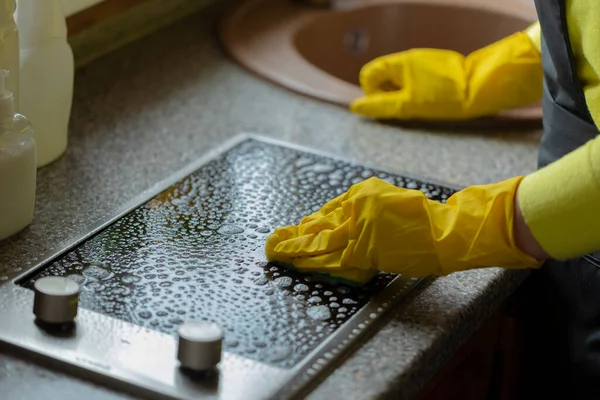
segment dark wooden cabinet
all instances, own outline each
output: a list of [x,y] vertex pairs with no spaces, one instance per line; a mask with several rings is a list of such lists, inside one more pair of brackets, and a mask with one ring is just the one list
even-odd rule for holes
[[503,400],[514,399],[515,395],[519,362],[520,346],[520,336],[519,327],[515,319],[510,315],[503,309],[483,323],[479,328],[443,367],[414,400]]

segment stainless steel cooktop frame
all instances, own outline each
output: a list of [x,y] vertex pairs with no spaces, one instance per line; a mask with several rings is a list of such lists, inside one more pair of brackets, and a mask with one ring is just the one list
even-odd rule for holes
[[[336,360],[369,329],[390,306],[416,286],[421,280],[397,277],[293,369],[282,369],[226,352],[215,374],[202,377],[191,377],[180,370],[176,358],[177,338],[110,317],[80,307],[73,332],[53,334],[35,324],[32,309],[34,292],[17,285],[20,281],[102,230],[207,163],[245,140],[252,139],[342,161],[339,157],[253,134],[241,134],[210,152],[205,156],[144,192],[126,205],[113,218],[92,228],[71,244],[48,254],[42,261],[15,278],[0,285],[0,345],[58,367],[62,370],[100,384],[147,398],[168,399],[246,399],[289,398],[297,396],[310,388],[316,377],[335,365]],[[453,186],[403,174],[404,176],[451,188]],[[374,166],[362,164],[367,167],[382,170]]]

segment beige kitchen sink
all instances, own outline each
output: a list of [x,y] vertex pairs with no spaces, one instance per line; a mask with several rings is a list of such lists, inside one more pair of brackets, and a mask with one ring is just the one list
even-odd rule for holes
[[[524,0],[340,0],[331,7],[319,7],[310,4],[310,0],[241,0],[225,14],[220,25],[220,38],[231,57],[243,66],[261,77],[298,93],[345,107],[362,94],[358,82],[359,71],[364,64],[379,56],[417,47],[443,48],[468,53],[525,28],[537,19],[533,4]],[[495,116],[468,122],[467,124],[502,125],[538,124],[541,120],[541,105],[537,103],[523,108],[505,111]]]

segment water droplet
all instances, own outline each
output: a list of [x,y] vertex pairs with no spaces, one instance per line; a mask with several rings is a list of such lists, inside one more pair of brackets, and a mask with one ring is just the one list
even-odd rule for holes
[[309,291],[309,287],[307,285],[303,284],[298,284],[293,287],[294,291],[299,292],[305,292]]
[[217,231],[221,234],[226,235],[235,235],[240,234],[244,232],[244,229],[236,225],[229,224],[225,224],[220,227]]
[[293,281],[291,277],[284,276],[276,278],[274,281],[275,286],[280,287],[288,287],[292,285]]
[[87,278],[102,280],[110,278],[112,274],[110,272],[103,268],[98,266],[92,265],[83,270],[82,275]]
[[86,280],[87,279],[83,276],[78,274],[72,274],[68,275],[68,279],[69,278],[80,285],[83,284]]
[[354,300],[349,298],[344,298],[342,302],[343,304],[348,305],[355,305],[359,303]]
[[283,361],[289,357],[292,352],[292,348],[287,345],[276,345],[265,350],[264,354],[269,361],[274,362],[279,362]]
[[317,296],[314,296],[310,298],[309,297],[308,302],[312,304],[319,303],[323,300],[321,298]]
[[261,226],[255,229],[256,233],[267,234],[271,232],[271,229],[269,227],[265,226]]
[[321,305],[319,306],[313,306],[308,308],[307,311],[307,315],[313,319],[315,320],[322,321],[327,320],[331,318],[331,314],[330,310],[327,306]]
[[330,173],[331,172],[336,168],[333,164],[329,164],[319,163],[311,166],[310,170],[318,174]]
[[259,278],[258,278],[253,281],[255,285],[262,286],[268,283],[268,280],[266,278],[262,277],[261,277]]
[[138,313],[139,318],[148,319],[152,317],[152,313],[148,311],[142,311]]
[[140,282],[142,278],[136,275],[127,274],[127,275],[122,276],[121,280],[123,283],[130,284],[136,283]]
[[82,287],[86,289],[88,289],[87,290],[99,292],[105,289],[105,285],[98,281],[91,281],[93,282],[89,282]]
[[114,295],[123,296],[128,296],[131,292],[131,290],[129,288],[125,287],[118,287],[111,290],[111,291]]

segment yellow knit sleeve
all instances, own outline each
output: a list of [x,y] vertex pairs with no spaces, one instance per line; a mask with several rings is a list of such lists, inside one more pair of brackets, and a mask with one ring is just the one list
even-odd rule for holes
[[544,250],[555,259],[565,259],[580,256],[592,252],[600,251],[600,136],[553,163],[525,177],[519,187],[519,203],[526,223]]
[[541,53],[541,27],[539,21],[538,21],[528,27],[525,32],[526,32],[529,38],[534,45],[537,50]]

